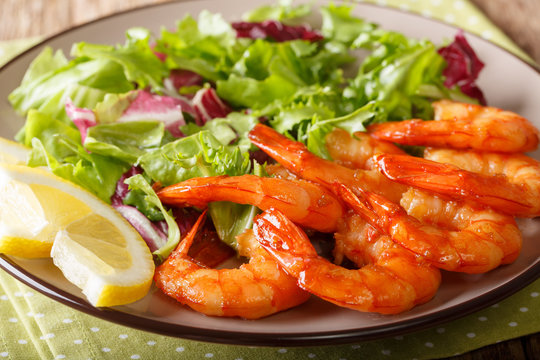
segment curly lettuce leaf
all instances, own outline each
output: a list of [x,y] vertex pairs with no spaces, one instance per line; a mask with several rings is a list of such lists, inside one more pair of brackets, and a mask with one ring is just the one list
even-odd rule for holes
[[191,15],[186,15],[177,25],[176,31],[173,32],[163,29],[154,50],[165,55],[165,64],[171,69],[182,69],[191,71],[200,75],[207,80],[215,81],[226,78],[234,61],[243,50],[242,43],[236,41],[235,32],[230,25],[218,14],[213,14],[207,11],[202,11],[196,21]]
[[376,24],[369,23],[362,19],[351,14],[353,6],[347,5],[337,5],[332,3],[327,6],[323,6],[320,10],[323,22],[321,30],[324,36],[339,42],[349,45],[362,33],[369,32],[376,28]]
[[318,156],[327,159],[331,159],[325,144],[326,135],[336,127],[340,128],[352,134],[360,131],[365,131],[365,124],[380,116],[380,110],[375,102],[371,102],[349,114],[339,117],[323,120],[319,119],[315,116],[312,120],[305,135],[306,139],[305,141],[309,150]]
[[362,34],[355,39],[352,46],[367,49],[371,51],[359,68],[358,74],[344,91],[344,95],[357,107],[362,106],[372,101],[380,102],[380,108],[384,110],[379,118],[380,121],[414,118],[432,119],[431,100],[439,98],[465,99],[465,96],[457,89],[452,90],[445,87],[442,72],[446,65],[444,59],[438,54],[436,46],[430,41],[407,38],[399,33],[377,29],[371,32]]

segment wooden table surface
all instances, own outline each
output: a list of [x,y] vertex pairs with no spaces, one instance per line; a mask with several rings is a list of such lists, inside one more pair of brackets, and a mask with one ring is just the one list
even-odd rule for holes
[[[119,11],[148,4],[166,2],[172,0],[123,0],[119,1],[103,0],[0,0],[0,40],[7,40],[33,36],[43,36],[50,35],[73,26]],[[470,0],[482,11],[518,45],[540,65],[540,0]],[[524,359],[540,359],[540,334],[535,334],[485,347],[457,357],[452,360],[509,359],[519,360]]]

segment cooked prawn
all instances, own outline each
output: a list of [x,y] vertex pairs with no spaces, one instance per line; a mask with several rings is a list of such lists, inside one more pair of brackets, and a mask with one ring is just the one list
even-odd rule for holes
[[322,232],[334,232],[337,227],[337,223],[344,213],[343,205],[331,192],[318,184],[302,180],[288,180],[250,175],[240,176],[222,176],[193,178],[177,184],[166,187],[158,191],[157,194],[162,202],[170,205],[183,206],[187,205],[192,206],[204,207],[211,201],[229,201],[242,204],[250,204],[258,207],[263,210],[273,207],[278,208],[294,221],[300,224]]
[[296,306],[304,302],[309,298],[309,294],[298,287],[294,278],[286,274],[265,250],[258,243],[254,238],[251,230],[238,237],[239,248],[242,254],[250,257],[249,263],[241,265],[238,269],[214,269],[208,268],[198,263],[187,255],[197,230],[204,218],[204,213],[167,260],[156,269],[154,280],[157,286],[166,294],[197,311],[211,316],[238,317],[249,319],[255,319],[267,316]]
[[[357,270],[350,270],[334,264],[318,255],[304,232],[278,210],[270,209],[255,218],[254,227],[255,237],[259,242],[297,282],[300,287],[328,301],[343,307],[366,312],[378,312],[384,314],[396,314],[407,310],[431,297],[434,293],[432,289],[437,288],[440,281],[440,275],[436,269],[420,261],[411,253],[403,248],[395,247],[388,243],[381,242],[381,248],[373,251],[378,260],[372,264],[368,264]],[[430,284],[429,291],[419,289],[419,284],[414,282],[419,279]]]
[[[461,201],[451,201],[418,189],[410,189],[401,196],[400,204],[408,214],[416,218],[421,222],[452,231],[471,230],[480,237],[493,239],[503,251],[503,257],[500,261],[501,264],[511,263],[519,254],[521,247],[521,237],[514,221],[506,215],[499,214],[495,211],[480,208],[475,205]],[[384,152],[396,154],[403,153],[400,149],[382,140],[372,139],[368,141],[368,134],[354,134],[361,137],[353,138],[346,133],[339,137],[333,136],[327,136],[326,148],[331,149],[334,157],[349,165],[363,166],[371,166],[374,162],[370,155]],[[450,160],[444,155],[456,154],[454,161],[460,161],[472,167],[470,160],[456,155],[467,151],[451,151],[431,149],[426,149],[425,156],[438,156],[440,161]],[[486,161],[483,166],[495,171],[497,166],[490,165]],[[334,141],[340,141],[345,145],[335,146]],[[476,167],[480,166],[479,162],[475,160]],[[362,151],[354,150],[362,147]],[[471,168],[470,170],[481,170]]]
[[515,113],[496,108],[455,102],[448,100],[443,100],[432,103],[435,113],[435,121],[426,121],[415,119],[396,122],[390,122],[369,126],[368,131],[376,138],[402,144],[461,149],[476,149],[486,151],[509,152],[527,152],[537,148],[539,141],[538,130],[526,119]]
[[[434,197],[426,197],[425,194],[414,189],[409,189],[403,196],[401,203],[403,207],[389,201],[380,195],[356,188],[354,193],[345,186],[341,185],[336,187],[346,203],[350,206],[367,221],[381,232],[389,234],[393,241],[421,256],[434,265],[442,269],[470,273],[484,273],[504,263],[509,263],[515,260],[521,250],[522,236],[513,217],[499,214],[489,209],[482,210],[463,204],[453,203]],[[456,230],[446,230],[451,227]]]
[[368,170],[360,169],[354,170],[333,162],[318,157],[309,151],[304,144],[291,140],[269,127],[258,123],[250,132],[248,136],[253,143],[275,160],[286,168],[304,179],[312,181],[327,186],[329,189],[333,183],[338,182],[343,183],[350,187],[362,187],[381,194],[393,201],[398,202],[406,187],[395,183],[382,176],[375,170]]
[[[395,155],[379,154],[373,157],[377,167],[385,176],[399,183],[423,189],[457,199],[474,201],[510,215],[526,217],[540,216],[540,162],[522,154],[470,153],[459,153],[460,161],[457,157],[453,161],[461,166],[481,172],[472,172],[450,164],[404,155]],[[443,158],[443,153],[439,151],[439,157],[428,153],[428,157],[442,161],[449,161],[448,157]],[[452,150],[445,150],[449,155]]]

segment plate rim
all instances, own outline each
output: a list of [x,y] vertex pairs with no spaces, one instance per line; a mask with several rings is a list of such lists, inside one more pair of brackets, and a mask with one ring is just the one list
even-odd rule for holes
[[81,312],[110,322],[140,330],[178,338],[224,344],[235,345],[294,346],[333,345],[373,340],[419,331],[461,318],[492,305],[512,295],[537,280],[540,273],[540,261],[515,278],[483,294],[468,301],[454,305],[438,312],[390,324],[338,331],[290,333],[280,334],[268,332],[225,331],[163,322],[110,308],[95,308],[84,299],[74,295],[42,280],[18,265],[6,255],[0,253],[0,267],[14,278],[51,299]]
[[[164,322],[111,308],[95,308],[84,299],[56,287],[25,270],[6,255],[0,253],[0,268],[19,281],[49,298],[71,308],[106,321],[140,330],[173,337],[221,344],[254,346],[258,345],[271,346],[295,346],[334,345],[373,340],[419,331],[458,319],[490,306],[514,294],[540,278],[540,262],[536,262],[516,277],[479,296],[437,312],[389,324],[344,330],[320,332],[301,332],[280,334],[273,332],[255,332],[218,330]],[[0,67],[1,74],[10,66],[28,53],[65,34],[108,19],[154,7],[169,6],[176,3],[198,2],[196,0],[174,0],[167,2],[148,4],[113,13],[70,27],[48,36],[11,59]],[[530,63],[507,49],[478,35],[437,18],[427,18],[418,13],[398,8],[371,3],[358,3],[356,4],[414,16],[459,30],[463,30],[465,34],[499,49],[533,70],[540,76],[540,64]]]

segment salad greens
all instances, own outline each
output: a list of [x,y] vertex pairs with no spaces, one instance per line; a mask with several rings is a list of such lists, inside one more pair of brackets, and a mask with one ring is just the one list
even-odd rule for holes
[[[281,133],[305,143],[313,153],[329,159],[324,137],[337,126],[351,133],[364,130],[369,123],[415,118],[428,119],[432,117],[431,102],[441,97],[473,102],[477,100],[464,94],[455,81],[446,83],[448,62],[440,53],[441,48],[429,40],[408,38],[402,34],[385,30],[352,14],[353,6],[330,4],[320,8],[322,28],[313,30],[303,23],[313,10],[308,4],[294,5],[289,1],[264,6],[244,15],[243,22],[229,23],[218,14],[203,10],[197,19],[187,14],[172,30],[164,28],[157,37],[142,27],[127,30],[125,43],[114,46],[81,42],[73,45],[70,60],[61,52],[46,48],[32,63],[18,88],[9,95],[9,102],[28,120],[16,139],[32,148],[29,166],[49,166],[53,173],[79,184],[119,209],[124,216],[145,216],[145,228],[152,234],[156,260],[162,262],[175,247],[181,235],[172,212],[161,204],[151,185],[167,186],[193,177],[220,175],[264,174],[264,169],[249,157],[255,149],[246,136],[257,122],[265,122]],[[223,241],[235,247],[235,236],[251,225],[256,209],[252,206],[223,203],[210,204],[210,213],[216,230]],[[166,227],[166,240],[160,230],[149,228],[159,223]],[[129,189],[118,194],[125,181]]]

